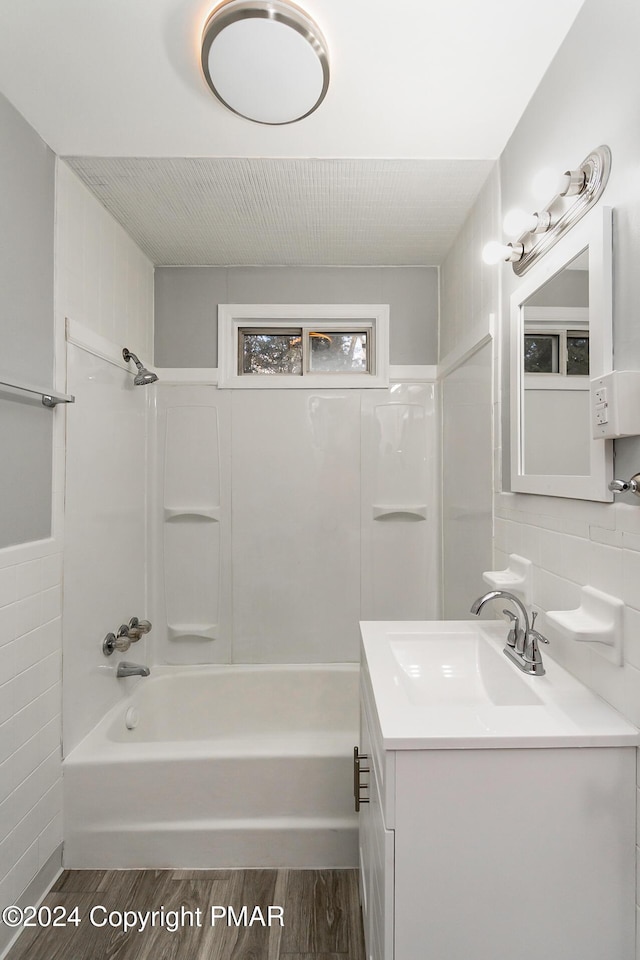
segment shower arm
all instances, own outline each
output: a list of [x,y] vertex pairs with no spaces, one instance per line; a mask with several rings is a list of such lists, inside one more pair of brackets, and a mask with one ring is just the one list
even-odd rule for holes
[[122,352],[123,359],[127,362],[133,360],[139,372],[143,370],[143,366],[137,355],[132,352],[125,347]]

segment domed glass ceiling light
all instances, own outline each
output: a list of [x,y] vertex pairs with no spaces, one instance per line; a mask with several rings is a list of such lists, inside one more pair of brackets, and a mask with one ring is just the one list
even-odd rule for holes
[[329,65],[326,41],[315,22],[297,6],[284,0],[227,0],[213,10],[205,25],[202,40],[202,68],[208,84],[218,99],[233,112],[252,121],[274,125],[292,123],[309,115],[320,105],[326,94],[329,82]]

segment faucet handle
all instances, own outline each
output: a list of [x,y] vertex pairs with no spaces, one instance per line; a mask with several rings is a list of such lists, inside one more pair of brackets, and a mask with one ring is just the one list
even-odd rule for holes
[[530,633],[534,633],[536,638],[538,642],[541,642],[546,644],[550,644],[550,640],[543,635],[538,631],[534,629],[535,621],[538,615],[538,611],[533,611],[531,615]]
[[102,649],[105,656],[110,656],[116,651],[121,652],[125,652],[130,648],[131,641],[126,635],[118,634],[118,636],[111,632],[105,636],[102,646]]
[[514,648],[516,645],[518,634],[520,627],[518,616],[506,607],[502,612],[508,617],[512,624],[512,626],[510,630],[506,641],[508,646]]
[[132,642],[137,642],[144,635],[150,632],[152,625],[150,621],[146,620],[140,620],[136,617],[132,617],[129,622],[127,633]]

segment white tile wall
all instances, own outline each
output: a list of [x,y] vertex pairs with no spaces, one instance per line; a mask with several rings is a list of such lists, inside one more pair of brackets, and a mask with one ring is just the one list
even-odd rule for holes
[[[640,544],[632,530],[638,524],[632,507],[623,504],[600,504],[498,493],[496,497],[495,548],[495,567],[506,566],[507,554],[516,552],[528,557],[534,564],[534,603],[541,612],[539,622],[542,630],[553,643],[548,652],[633,722],[640,726]],[[545,611],[552,609],[568,609],[579,604],[579,587],[588,584],[623,599],[625,603],[624,663],[622,667],[614,667],[588,646],[567,640],[544,618]]]
[[[41,555],[23,561],[16,550],[11,558],[16,560],[0,567],[0,904],[7,905],[15,902],[62,842],[61,775],[61,617],[62,557],[60,553],[48,553],[50,545],[45,541]],[[9,557],[5,554],[0,560],[5,564]],[[35,553],[31,544],[29,554]]]
[[58,160],[56,190],[56,313],[79,322],[110,341],[127,347],[150,364],[153,358],[153,294],[154,274],[153,265],[123,229],[81,182],[64,161]]

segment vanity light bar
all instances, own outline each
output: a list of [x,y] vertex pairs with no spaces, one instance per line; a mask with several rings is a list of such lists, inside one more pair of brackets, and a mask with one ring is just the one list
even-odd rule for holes
[[498,241],[491,241],[484,246],[482,257],[486,264],[493,265],[501,261],[512,262],[520,260],[524,252],[524,248],[522,244],[517,242],[501,243]]
[[506,215],[503,222],[503,230],[509,236],[517,237],[527,232],[534,233],[542,233],[547,231],[551,225],[551,217],[548,211],[544,211],[541,213],[536,212],[529,214],[521,209],[517,208],[510,211]]
[[611,152],[608,146],[602,145],[592,151],[577,169],[565,171],[557,185],[557,193],[542,211],[529,215],[524,211],[512,211],[505,219],[505,233],[520,232],[516,240],[509,243],[492,241],[483,248],[483,259],[485,263],[511,262],[516,276],[521,276],[563,236],[575,223],[579,221],[601,196],[608,180],[611,167]]

